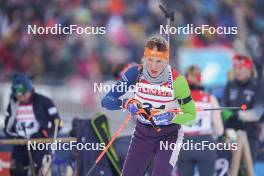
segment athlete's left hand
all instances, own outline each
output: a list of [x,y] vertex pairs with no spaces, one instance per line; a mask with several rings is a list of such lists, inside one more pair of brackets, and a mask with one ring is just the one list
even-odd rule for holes
[[166,112],[161,114],[155,115],[154,114],[153,119],[160,121],[164,120],[168,120],[171,121],[175,116],[175,114],[171,112]]

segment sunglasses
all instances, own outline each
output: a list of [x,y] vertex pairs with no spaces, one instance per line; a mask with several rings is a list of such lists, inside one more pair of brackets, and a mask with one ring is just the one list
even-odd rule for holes
[[18,84],[20,85],[16,85],[12,86],[12,94],[16,96],[24,95],[27,91],[26,92],[26,87],[22,84]]

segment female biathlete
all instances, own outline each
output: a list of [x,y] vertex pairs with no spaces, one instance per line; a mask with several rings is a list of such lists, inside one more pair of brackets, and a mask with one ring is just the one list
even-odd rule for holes
[[[200,176],[212,176],[214,172],[215,163],[217,155],[217,150],[211,150],[207,145],[215,142],[213,138],[222,135],[224,130],[220,111],[202,111],[197,113],[197,121],[195,125],[189,127],[185,126],[183,127],[184,137],[184,143],[191,143],[195,146],[200,147],[187,150],[187,149],[181,151],[179,155],[178,170],[179,176],[194,176],[194,169],[197,164]],[[219,104],[216,98],[208,93],[204,91],[202,84],[201,77],[201,72],[198,66],[192,65],[187,68],[185,74],[191,90],[191,94],[195,102],[197,108],[219,108]]]
[[[126,71],[115,87],[102,99],[102,106],[110,110],[127,109],[132,115],[137,117],[137,121],[134,133],[131,141],[126,159],[122,172],[122,176],[143,176],[149,163],[153,158],[152,172],[152,176],[170,176],[173,169],[176,163],[183,138],[183,133],[181,130],[181,125],[191,125],[195,123],[195,118],[196,114],[195,105],[192,99],[187,82],[184,77],[169,65],[169,50],[167,41],[161,37],[153,36],[145,44],[144,56],[141,65],[135,66]],[[152,109],[161,109],[163,113],[151,117],[155,123],[162,130],[158,133],[151,125],[149,118],[146,114],[142,114],[142,106],[148,115]],[[136,85],[135,94],[134,98],[120,100],[119,97],[125,93],[130,85]],[[180,108],[182,113],[175,114],[167,110]],[[125,90],[121,91],[120,86],[123,86]]]

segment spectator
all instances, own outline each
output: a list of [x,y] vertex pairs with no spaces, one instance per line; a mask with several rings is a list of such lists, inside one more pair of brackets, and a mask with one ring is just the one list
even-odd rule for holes
[[[21,74],[15,74],[12,80],[12,93],[9,104],[7,110],[5,122],[5,132],[7,137],[12,138],[23,138],[27,139],[32,138],[42,138],[53,137],[55,126],[55,120],[60,118],[56,108],[52,101],[48,98],[35,92],[34,88],[29,80],[25,75]],[[23,146],[18,145],[13,148],[12,155],[12,161],[10,173],[14,176],[27,176],[28,168],[33,167],[30,173],[35,172],[35,176],[40,170],[42,165],[42,160],[45,154],[49,154],[47,150],[32,150],[28,151],[27,146],[21,145]],[[30,156],[29,157],[28,152],[30,152]],[[31,161],[31,155],[33,161]],[[26,166],[30,165],[30,167]]]
[[223,119],[225,123],[225,128],[232,128],[236,130],[245,130],[247,134],[249,142],[251,153],[252,158],[255,163],[255,161],[257,156],[257,152],[259,147],[258,130],[258,122],[260,119],[263,112],[263,102],[264,98],[262,92],[264,87],[258,83],[254,76],[255,72],[254,67],[252,60],[248,57],[243,55],[236,55],[233,57],[234,81],[229,81],[225,88],[225,92],[223,98],[223,102],[225,106],[237,106],[239,107],[243,104],[247,105],[248,110],[244,111],[241,110],[237,111],[231,111],[227,110],[223,112]]

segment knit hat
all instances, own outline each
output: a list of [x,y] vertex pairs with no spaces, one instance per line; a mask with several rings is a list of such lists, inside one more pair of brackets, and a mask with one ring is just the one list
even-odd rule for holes
[[28,77],[24,74],[20,73],[17,73],[13,75],[12,80],[12,94],[15,95],[22,95],[27,92],[29,92],[33,90],[33,87],[31,82]]

